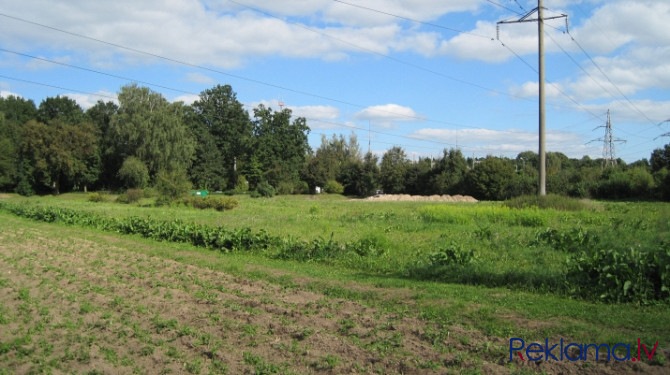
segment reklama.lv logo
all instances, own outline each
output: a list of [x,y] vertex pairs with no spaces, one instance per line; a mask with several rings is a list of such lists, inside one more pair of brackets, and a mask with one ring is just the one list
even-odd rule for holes
[[[524,361],[528,360],[533,361],[548,360],[563,361],[565,357],[570,361],[586,361],[590,359],[597,361],[604,357],[606,351],[606,360],[625,361],[641,361],[643,357],[641,355],[643,351],[647,358],[651,361],[658,347],[658,341],[656,341],[650,354],[646,345],[642,343],[640,338],[637,339],[637,348],[633,345],[622,343],[613,344],[611,347],[607,344],[588,344],[570,343],[564,346],[564,340],[561,338],[560,342],[551,346],[547,337],[544,344],[534,342],[526,346],[524,340],[520,338],[510,338],[509,347],[510,356],[509,361],[513,361],[515,352],[520,360]],[[633,348],[633,357],[631,357],[631,348]]]

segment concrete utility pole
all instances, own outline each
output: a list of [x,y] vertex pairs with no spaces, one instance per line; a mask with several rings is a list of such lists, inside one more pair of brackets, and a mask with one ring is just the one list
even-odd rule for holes
[[[544,50],[544,21],[550,19],[567,18],[567,15],[563,14],[559,16],[545,18],[544,13],[543,0],[538,0],[538,7],[529,12],[518,20],[512,21],[501,21],[497,23],[499,24],[533,22],[538,21],[538,43],[539,77],[539,169],[539,180],[538,195],[542,196],[546,195],[546,149],[545,126],[545,73]],[[529,17],[537,12],[537,20]]]

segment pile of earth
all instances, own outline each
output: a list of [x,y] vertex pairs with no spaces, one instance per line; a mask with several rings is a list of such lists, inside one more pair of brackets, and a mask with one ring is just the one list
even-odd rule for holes
[[372,201],[428,201],[451,202],[477,202],[477,200],[471,196],[455,195],[440,195],[422,196],[402,194],[382,194],[366,198],[365,200]]

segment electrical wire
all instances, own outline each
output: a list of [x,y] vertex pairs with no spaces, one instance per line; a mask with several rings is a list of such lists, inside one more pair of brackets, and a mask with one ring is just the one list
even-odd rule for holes
[[[220,70],[182,61],[172,58],[110,42],[80,34],[71,32],[50,26],[9,15],[0,12],[0,16],[70,35],[100,43],[135,53],[153,57],[165,61],[199,69],[253,83],[298,94],[362,109],[370,107],[343,100],[291,88],[259,80],[225,72]],[[423,121],[454,127],[477,129],[482,129],[482,127],[455,123],[425,118],[386,110],[378,109],[377,112],[390,114],[396,116],[412,120]],[[449,78],[462,83],[471,85],[492,93],[514,97],[518,99],[529,101],[529,98],[518,97],[502,92],[493,90],[474,83],[443,75],[439,72],[435,72],[418,66],[414,67]],[[227,0],[241,6],[245,5],[232,0]],[[502,130],[502,132],[515,133],[514,131],[506,131]],[[401,60],[386,56],[397,61],[402,62]]]
[[433,23],[418,20],[411,18],[372,8],[339,0],[332,0],[335,2],[357,8],[393,17],[407,21],[432,27],[449,31],[454,32],[458,34],[463,34],[486,39],[491,39],[491,37],[489,36],[479,34],[461,30]]

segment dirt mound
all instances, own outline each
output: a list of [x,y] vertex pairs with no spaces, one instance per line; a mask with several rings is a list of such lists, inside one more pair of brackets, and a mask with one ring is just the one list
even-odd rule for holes
[[421,196],[402,194],[383,194],[366,198],[365,200],[372,201],[422,201],[445,202],[477,202],[477,200],[471,196],[455,195],[441,195]]

